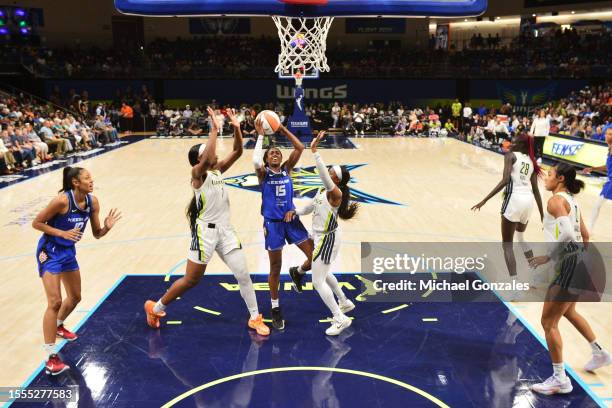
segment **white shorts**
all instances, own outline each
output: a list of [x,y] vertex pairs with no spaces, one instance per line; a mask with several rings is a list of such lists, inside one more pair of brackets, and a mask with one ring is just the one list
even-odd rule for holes
[[340,236],[338,230],[327,234],[313,234],[312,237],[314,243],[313,258],[312,257],[313,262],[321,262],[325,264],[331,264],[335,259],[338,253],[340,245]]
[[188,257],[189,260],[197,264],[208,264],[216,250],[220,255],[224,255],[235,249],[242,248],[241,243],[234,229],[231,225],[218,225],[199,222],[196,222],[196,231],[192,235],[192,240]]
[[510,222],[517,222],[523,224],[527,224],[530,218],[533,209],[534,199],[532,194],[522,194],[512,193],[504,199],[502,206],[501,214]]

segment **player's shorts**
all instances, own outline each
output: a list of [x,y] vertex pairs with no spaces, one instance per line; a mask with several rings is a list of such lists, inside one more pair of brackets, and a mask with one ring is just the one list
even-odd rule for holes
[[319,261],[327,265],[332,263],[335,259],[338,253],[340,245],[340,237],[338,231],[334,231],[326,234],[314,234],[313,237],[314,246],[313,255],[313,262]]
[[612,200],[612,180],[608,180],[604,185],[600,194],[602,196],[607,199]]
[[40,277],[46,272],[57,274],[64,272],[80,270],[76,257],[76,249],[74,245],[70,246],[64,246],[49,242],[47,238],[44,235],[39,241],[36,252],[37,263]]
[[192,233],[192,239],[188,259],[194,263],[203,265],[209,263],[215,251],[222,255],[225,255],[233,250],[242,248],[241,243],[234,229],[231,225],[218,225],[210,223],[205,223],[197,221],[194,233]]
[[274,220],[264,219],[264,224],[265,246],[267,251],[274,251],[282,249],[285,243],[297,245],[305,241],[309,238],[308,232],[301,222],[297,215],[291,222],[285,222],[282,220]]
[[532,194],[523,194],[511,193],[505,197],[502,205],[501,212],[502,216],[511,222],[517,222],[523,224],[527,224],[530,218],[533,207],[534,198]]
[[573,285],[577,271],[582,268],[581,250],[577,243],[571,242],[566,245],[555,265],[555,276],[551,285],[557,285],[565,289],[570,289],[575,285]]

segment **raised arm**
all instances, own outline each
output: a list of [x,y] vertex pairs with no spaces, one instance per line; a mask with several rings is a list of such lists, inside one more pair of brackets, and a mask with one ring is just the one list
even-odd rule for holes
[[232,109],[228,109],[227,114],[234,129],[234,137],[233,150],[229,153],[227,157],[220,161],[216,164],[215,168],[220,170],[222,174],[231,167],[241,156],[243,152],[243,143],[242,132],[240,128],[240,122],[236,115],[235,111]]
[[326,131],[321,131],[311,143],[311,150],[315,159],[316,166],[323,184],[327,192],[327,197],[330,203],[333,207],[337,207],[340,205],[342,198],[342,193],[341,191],[332,180],[328,170],[320,154],[317,150],[318,144],[324,138]]
[[92,202],[91,224],[93,236],[97,239],[99,239],[107,234],[121,217],[121,213],[116,209],[111,209],[107,217],[105,218],[103,227],[101,227],[99,218],[100,208],[98,198],[93,195]]
[[479,210],[487,201],[498,193],[509,183],[512,169],[513,162],[516,160],[512,152],[507,152],[504,158],[504,167],[503,176],[501,180],[489,194],[479,203],[472,207],[472,210]]
[[64,193],[56,197],[40,212],[38,214],[31,224],[33,228],[42,232],[47,235],[59,237],[70,241],[77,242],[81,239],[82,235],[81,231],[77,229],[66,231],[55,228],[47,224],[47,222],[57,215],[68,211],[69,206],[68,199]]
[[297,137],[290,132],[286,127],[281,124],[279,128],[280,132],[284,134],[289,140],[292,144],[294,148],[286,162],[284,163],[286,171],[290,173],[298,162],[304,149],[304,146]]
[[199,158],[199,162],[192,169],[192,178],[199,180],[206,172],[210,167],[211,163],[214,163],[216,155],[216,144],[218,132],[220,126],[213,110],[209,107],[207,107],[207,111],[211,120],[211,128],[208,140],[204,151]]
[[263,149],[264,131],[261,119],[256,119],[254,124],[256,131],[258,135],[256,143],[253,154],[253,163],[259,183],[261,184],[265,176],[265,170],[263,160],[263,156],[264,154]]

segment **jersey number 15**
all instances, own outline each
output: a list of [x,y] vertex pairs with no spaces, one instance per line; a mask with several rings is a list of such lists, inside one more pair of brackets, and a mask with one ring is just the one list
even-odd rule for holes
[[286,195],[285,185],[276,185],[276,195],[277,197],[281,197]]

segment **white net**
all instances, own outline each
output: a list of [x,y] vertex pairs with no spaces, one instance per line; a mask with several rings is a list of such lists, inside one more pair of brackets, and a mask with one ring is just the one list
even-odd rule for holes
[[281,50],[275,72],[280,72],[284,70],[308,72],[314,69],[323,72],[328,72],[330,68],[327,63],[326,53],[326,41],[329,30],[333,21],[333,17],[320,17],[312,18],[277,16],[272,16],[278,30],[278,34],[281,42]]

